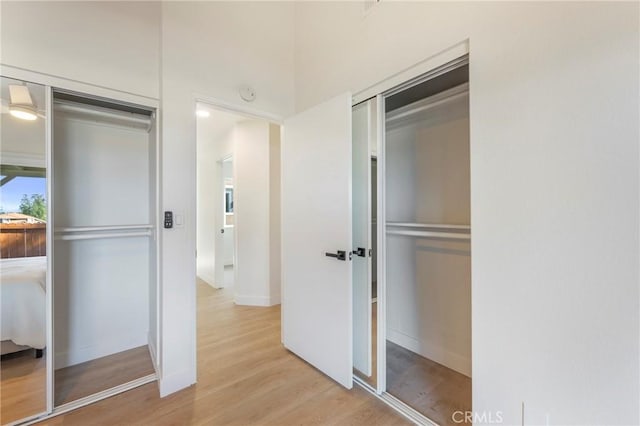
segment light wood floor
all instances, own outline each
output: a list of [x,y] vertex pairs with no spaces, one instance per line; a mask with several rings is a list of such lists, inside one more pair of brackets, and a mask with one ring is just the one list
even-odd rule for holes
[[35,358],[33,349],[3,356],[0,362],[0,424],[5,424],[46,411],[46,364],[45,357]]
[[410,424],[403,417],[357,386],[350,390],[344,389],[330,379],[283,348],[280,341],[280,306],[265,308],[235,306],[229,289],[215,290],[199,280],[198,288],[198,384],[161,400],[158,396],[157,384],[152,383],[42,423],[52,425],[243,425],[390,425]]
[[421,356],[391,342],[387,341],[387,392],[394,396],[432,420],[441,425],[462,424],[453,422],[452,415],[456,410],[471,411],[471,379],[466,376],[435,362]]
[[61,369],[55,371],[55,387],[54,406],[59,406],[119,385],[155,373],[147,345],[136,348]]

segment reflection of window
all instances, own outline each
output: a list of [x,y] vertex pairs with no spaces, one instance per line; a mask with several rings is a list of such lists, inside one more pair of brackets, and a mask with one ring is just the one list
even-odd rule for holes
[[0,258],[13,258],[39,256],[46,256],[46,181],[44,168],[15,166],[2,164],[0,168]]
[[234,222],[234,191],[233,186],[229,185],[225,185],[225,195],[224,226],[233,226]]
[[225,190],[225,213],[233,213],[233,187],[226,187]]

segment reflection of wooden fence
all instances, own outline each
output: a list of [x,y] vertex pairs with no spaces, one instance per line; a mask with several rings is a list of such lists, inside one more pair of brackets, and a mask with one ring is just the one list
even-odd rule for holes
[[0,258],[8,258],[25,257],[42,256],[46,256],[46,223],[4,223],[0,225]]

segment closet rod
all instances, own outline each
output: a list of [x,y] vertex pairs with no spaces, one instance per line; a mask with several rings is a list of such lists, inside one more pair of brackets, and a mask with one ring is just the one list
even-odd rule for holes
[[406,236],[428,238],[448,239],[461,240],[471,240],[471,234],[462,234],[442,232],[419,231],[397,230],[388,230],[385,232],[389,235],[393,235]]
[[390,124],[394,122],[413,115],[419,113],[423,112],[449,102],[468,95],[468,91],[465,90],[464,92],[456,93],[423,105],[415,106],[411,108],[397,113],[391,112],[387,114],[386,123]]
[[98,226],[76,227],[65,227],[55,228],[55,232],[58,233],[87,232],[100,231],[113,231],[145,229],[153,229],[153,225],[149,224],[141,224],[139,225],[120,225]]
[[95,107],[88,105],[82,105],[71,102],[55,100],[55,108],[57,111],[69,113],[92,118],[98,118],[110,120],[117,122],[126,123],[132,127],[142,129],[148,131],[151,129],[151,118],[136,114],[127,112],[111,111],[101,108]]
[[386,222],[387,227],[393,227],[416,228],[426,228],[445,229],[449,229],[470,230],[471,229],[470,225],[460,225],[440,224],[420,223],[398,222]]
[[56,240],[70,241],[77,240],[102,239],[111,238],[138,237],[147,237],[152,235],[150,231],[145,232],[140,232],[108,233],[82,234],[78,235],[59,235],[55,236]]

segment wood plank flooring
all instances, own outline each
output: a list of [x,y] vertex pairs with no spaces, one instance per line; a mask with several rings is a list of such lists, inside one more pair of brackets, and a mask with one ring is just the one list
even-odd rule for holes
[[46,362],[45,357],[35,358],[33,350],[27,350],[3,356],[0,362],[0,424],[6,424],[46,411]]
[[357,386],[350,390],[345,389],[282,347],[280,340],[280,306],[267,308],[235,306],[231,289],[215,290],[199,280],[198,285],[198,384],[162,399],[158,397],[157,385],[152,383],[41,423],[48,425],[240,425],[244,426],[253,425],[404,425],[410,423],[390,408]]
[[55,377],[54,381],[55,387],[54,406],[59,406],[119,385],[155,373],[147,345],[136,348],[57,370],[55,372]]
[[454,422],[452,418],[453,413],[458,410],[465,411],[471,411],[471,378],[412,352],[387,340],[387,392],[401,400],[430,419],[441,425],[463,424]]

